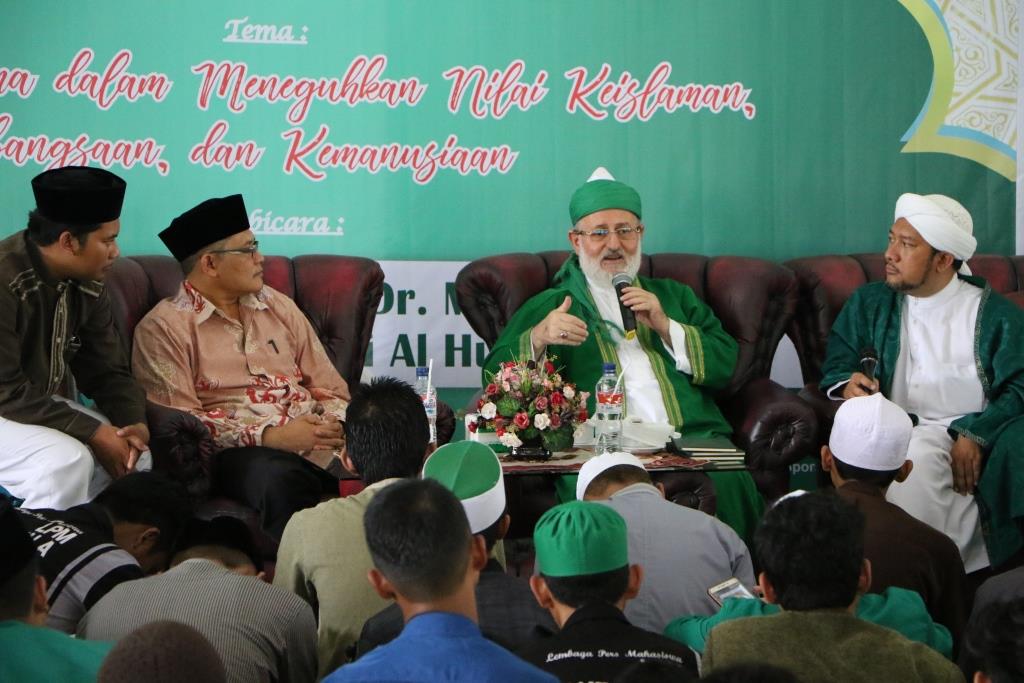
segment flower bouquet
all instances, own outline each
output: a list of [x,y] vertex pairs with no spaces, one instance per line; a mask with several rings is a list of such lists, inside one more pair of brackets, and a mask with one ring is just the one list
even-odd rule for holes
[[501,444],[511,449],[513,457],[536,459],[547,458],[554,451],[567,450],[572,447],[575,426],[587,420],[586,400],[589,394],[577,391],[573,384],[564,382],[551,359],[538,363],[534,361],[502,363],[499,370],[492,374],[477,407],[479,414],[474,422],[469,422],[467,426],[471,433],[493,430]]

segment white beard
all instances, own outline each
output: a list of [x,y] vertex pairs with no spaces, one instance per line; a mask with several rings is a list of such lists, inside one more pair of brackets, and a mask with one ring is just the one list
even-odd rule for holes
[[[613,289],[612,280],[615,274],[601,268],[601,259],[607,254],[603,253],[595,259],[591,259],[581,248],[578,255],[581,268],[591,285],[603,289]],[[634,254],[630,256],[623,251],[622,254],[625,261],[625,266],[621,272],[625,272],[631,279],[635,278],[639,270],[642,256],[642,250],[639,244]]]

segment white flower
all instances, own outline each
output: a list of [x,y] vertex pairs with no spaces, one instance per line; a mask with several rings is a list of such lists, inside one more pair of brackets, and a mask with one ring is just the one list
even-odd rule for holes
[[574,398],[575,394],[575,390],[570,386],[566,386],[562,388],[562,392],[566,399],[570,399]]
[[550,416],[546,413],[537,413],[534,417],[534,426],[539,430],[543,430],[547,428],[550,424]]
[[497,413],[496,405],[492,402],[487,402],[481,407],[480,412],[481,416],[485,419],[490,420],[495,418]]
[[511,448],[521,447],[522,443],[515,433],[506,431],[499,439],[500,443],[505,446]]

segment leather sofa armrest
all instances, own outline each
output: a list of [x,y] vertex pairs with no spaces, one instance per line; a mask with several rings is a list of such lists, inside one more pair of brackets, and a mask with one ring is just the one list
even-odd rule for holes
[[836,412],[843,402],[830,399],[821,390],[818,384],[814,382],[806,385],[799,393],[799,397],[807,403],[813,410],[818,421],[818,445],[826,443],[832,428]]
[[154,462],[154,469],[162,471],[183,484],[195,499],[204,499],[209,495],[211,484],[211,459],[217,448],[208,430],[197,417],[186,412],[147,401],[146,414],[151,434],[150,447]]
[[813,409],[796,395],[767,378],[759,378],[748,383],[726,401],[721,404],[726,418],[734,429],[733,439],[737,446],[745,451],[747,465],[752,471],[767,470],[785,470],[788,478],[788,466],[804,457],[814,455],[817,443],[818,421]]

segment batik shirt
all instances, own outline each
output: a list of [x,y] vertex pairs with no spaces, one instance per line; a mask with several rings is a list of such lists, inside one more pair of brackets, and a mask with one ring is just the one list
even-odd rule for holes
[[133,371],[152,401],[197,415],[220,447],[262,445],[263,430],[307,414],[328,414],[344,420],[348,387],[329,359],[309,322],[291,299],[266,285],[256,294],[243,296],[239,302],[240,320],[234,320],[209,301],[186,280],[176,296],[156,305],[137,326],[134,338]]

